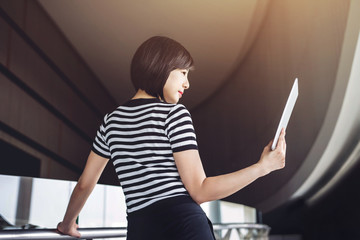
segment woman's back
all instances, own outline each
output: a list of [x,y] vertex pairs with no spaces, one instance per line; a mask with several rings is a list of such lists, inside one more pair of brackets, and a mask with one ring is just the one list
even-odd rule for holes
[[93,147],[93,151],[100,155],[111,159],[126,197],[127,208],[129,213],[142,209],[160,200],[171,197],[188,194],[182,183],[173,158],[173,152],[191,149],[197,149],[196,139],[190,115],[183,105],[168,104],[155,99],[134,99],[127,102],[106,116],[97,134]]

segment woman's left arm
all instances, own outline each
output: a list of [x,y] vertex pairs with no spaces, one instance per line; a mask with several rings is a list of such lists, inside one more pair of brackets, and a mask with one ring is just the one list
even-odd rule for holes
[[85,168],[74,189],[69,202],[63,221],[59,223],[57,227],[58,231],[64,234],[76,237],[80,237],[80,233],[77,231],[77,227],[75,221],[86,201],[99,179],[108,161],[108,159],[102,157],[91,151],[88,157],[87,162]]

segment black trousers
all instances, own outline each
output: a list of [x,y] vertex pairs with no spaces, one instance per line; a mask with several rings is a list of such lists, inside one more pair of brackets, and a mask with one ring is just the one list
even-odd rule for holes
[[196,203],[188,196],[180,196],[162,200],[146,208],[129,214],[127,218],[128,220],[128,225],[127,240],[215,240],[212,224],[200,206]]

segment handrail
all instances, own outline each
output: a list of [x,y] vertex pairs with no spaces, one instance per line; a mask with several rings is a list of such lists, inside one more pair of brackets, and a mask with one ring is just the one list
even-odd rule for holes
[[232,232],[233,232],[238,235],[239,239],[248,239],[269,240],[268,236],[271,229],[269,226],[263,224],[249,223],[222,223],[218,224],[213,224],[214,233],[216,237],[217,240],[229,240],[231,236]]
[[[28,239],[44,240],[65,239],[72,240],[79,239],[69,236],[60,234],[54,229],[11,229],[7,230],[0,230],[0,240],[4,239],[11,240],[30,240]],[[81,239],[111,238],[120,237],[126,238],[127,227],[115,227],[113,228],[79,228],[78,230],[81,235]],[[268,226],[263,224],[245,223],[221,223],[219,224],[213,224],[213,228],[215,232],[224,230],[228,230],[226,235],[230,236],[231,230],[235,229],[238,230],[243,229],[250,230],[257,230],[257,234],[263,235],[267,235],[271,228]],[[221,238],[219,235],[217,239],[228,239],[229,237],[225,237]],[[253,234],[253,233],[247,231],[246,235]]]
[[[21,229],[12,229],[8,230],[0,230],[0,239],[15,240],[27,240],[32,239],[43,240],[66,239],[74,240],[79,238],[70,237],[66,235],[62,235],[57,232],[56,229],[29,229],[25,230]],[[81,235],[81,239],[107,238],[122,237],[126,238],[126,227],[117,227],[115,228],[79,228],[78,230]]]
[[268,230],[272,229],[268,226],[264,224],[248,223],[215,223],[217,224],[213,224],[213,228],[215,231],[219,230],[234,229],[238,229],[242,228],[247,229],[253,229],[264,230]]

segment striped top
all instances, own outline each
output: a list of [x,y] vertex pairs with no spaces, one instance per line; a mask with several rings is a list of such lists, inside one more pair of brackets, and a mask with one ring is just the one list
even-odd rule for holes
[[162,199],[183,195],[189,195],[184,186],[181,180],[172,153],[192,149],[197,149],[196,135],[195,134],[190,114],[186,108],[180,104],[170,104],[162,102],[157,99],[135,99],[129,101],[105,116],[95,139],[92,150],[100,156],[111,159],[123,190],[126,199],[127,211],[129,213],[142,209]]

